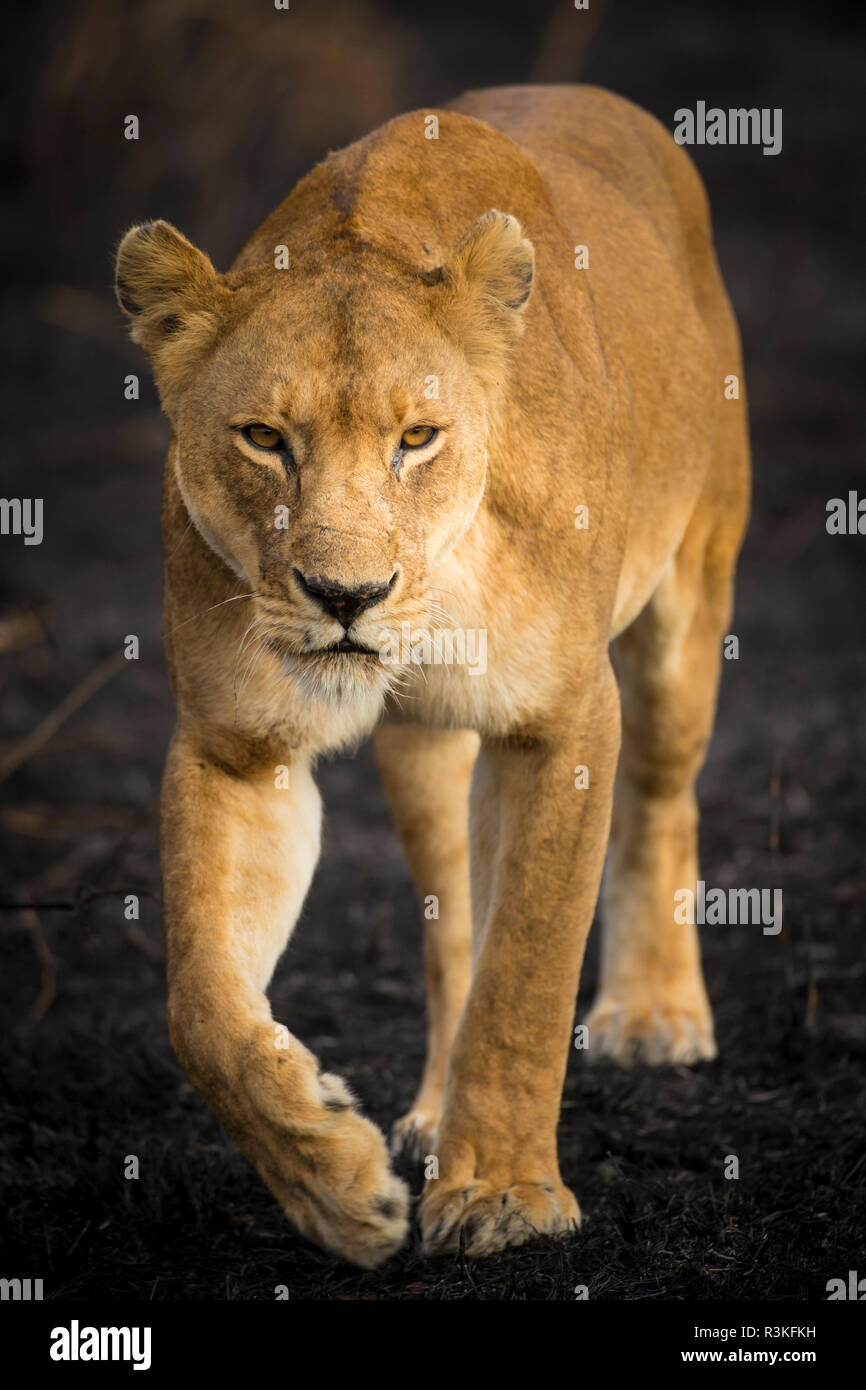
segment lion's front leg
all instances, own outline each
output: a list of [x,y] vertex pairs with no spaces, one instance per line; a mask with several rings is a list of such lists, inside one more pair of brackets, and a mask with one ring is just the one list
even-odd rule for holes
[[320,802],[307,764],[292,765],[283,780],[269,767],[244,775],[226,770],[179,733],[170,751],[163,791],[163,863],[168,955],[168,1017],[173,1046],[194,1083],[300,1231],[330,1250],[362,1266],[375,1266],[399,1247],[407,1231],[407,1189],[391,1173],[384,1139],[376,1127],[357,1113],[354,1100],[339,1077],[320,1073],[315,1056],[273,1019],[264,991],[298,914],[319,853]]
[[[483,745],[473,788],[472,821],[489,825],[494,818],[500,827],[489,884],[489,905],[471,988],[451,1053],[444,1110],[437,1146],[439,1177],[428,1180],[421,1203],[421,1222],[427,1251],[456,1250],[462,1230],[467,1254],[482,1255],[542,1234],[564,1235],[579,1223],[578,1203],[560,1179],[556,1148],[556,1131],[582,957],[598,891],[608,832],[619,739],[619,703],[612,672],[606,661],[593,690],[586,691],[579,708],[569,712],[568,733],[553,740],[514,740]],[[589,767],[589,787],[577,790],[573,772],[578,763]]]
[[419,1090],[411,1109],[393,1127],[392,1146],[420,1159],[434,1149],[441,1112],[449,1050],[469,985],[471,969],[471,932],[468,857],[468,804],[472,769],[478,750],[478,736],[467,731],[431,730],[420,726],[385,724],[376,733],[376,748],[383,782],[421,903],[425,905],[424,948],[428,1011],[427,1057]]

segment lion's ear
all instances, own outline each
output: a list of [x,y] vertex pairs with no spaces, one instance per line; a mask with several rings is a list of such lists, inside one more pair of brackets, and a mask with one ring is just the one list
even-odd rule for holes
[[534,250],[530,241],[524,237],[521,225],[514,217],[492,209],[476,221],[461,240],[446,263],[445,270],[454,281],[476,289],[495,303],[513,311],[523,311],[528,301],[532,287],[534,272]]
[[516,218],[491,209],[474,223],[442,266],[439,277],[444,285],[450,326],[467,356],[479,372],[493,384],[500,378],[505,355],[523,331],[523,315],[531,293],[534,274],[534,249]]
[[159,376],[167,374],[179,382],[187,366],[213,340],[218,326],[220,310],[230,293],[209,259],[169,223],[160,220],[132,228],[124,237],[117,252],[115,287],[118,304],[131,321],[131,335],[150,355]]

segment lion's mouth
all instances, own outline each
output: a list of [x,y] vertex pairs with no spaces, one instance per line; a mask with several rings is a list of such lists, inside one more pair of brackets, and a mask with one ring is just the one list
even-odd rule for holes
[[372,649],[355,642],[347,637],[342,639],[339,643],[326,649],[329,652],[356,654],[371,656],[378,656],[378,653]]
[[343,637],[339,642],[326,647],[303,651],[291,654],[309,658],[318,658],[336,655],[340,656],[351,655],[379,659],[379,653],[374,649],[359,644],[347,637]]
[[298,662],[304,665],[353,663],[359,668],[363,666],[371,667],[381,663],[379,650],[361,644],[345,635],[340,641],[327,646],[299,648],[292,643],[274,636],[265,637],[265,643],[278,658],[289,663]]

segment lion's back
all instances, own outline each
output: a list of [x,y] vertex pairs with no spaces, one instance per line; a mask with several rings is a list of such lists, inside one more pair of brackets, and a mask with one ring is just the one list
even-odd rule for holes
[[452,104],[453,109],[485,121],[518,143],[532,158],[546,182],[565,227],[576,235],[598,205],[609,215],[608,202],[623,201],[653,226],[675,258],[691,269],[704,255],[710,236],[709,210],[703,185],[691,159],[656,118],[626,99],[592,85],[508,86],[465,93]]
[[[467,92],[451,104],[453,109],[487,122],[521,146],[530,156],[545,181],[562,222],[575,242],[595,242],[598,263],[615,258],[605,255],[605,242],[625,259],[646,260],[646,235],[672,264],[702,319],[717,350],[726,361],[739,356],[738,333],[716,260],[707,194],[691,157],[657,118],[623,97],[592,85],[542,85],[500,87]],[[611,282],[622,291],[622,261]]]

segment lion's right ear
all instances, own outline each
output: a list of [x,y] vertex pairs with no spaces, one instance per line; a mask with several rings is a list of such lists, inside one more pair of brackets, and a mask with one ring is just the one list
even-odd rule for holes
[[131,335],[148,353],[159,376],[181,379],[186,369],[216,335],[220,311],[231,294],[207,257],[169,223],[159,220],[132,228],[124,237],[117,252],[115,287],[118,304],[131,321]]

